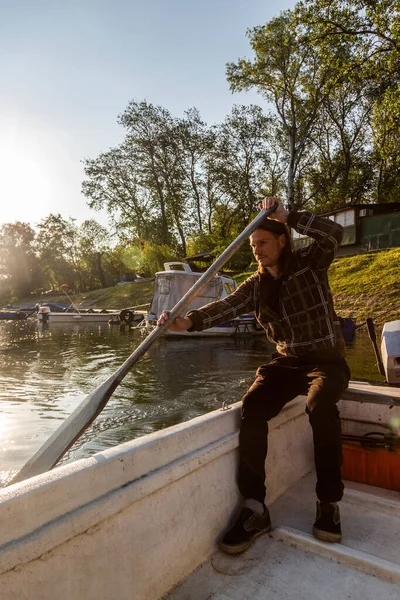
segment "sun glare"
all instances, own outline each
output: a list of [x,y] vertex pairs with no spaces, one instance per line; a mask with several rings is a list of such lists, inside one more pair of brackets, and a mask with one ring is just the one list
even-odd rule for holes
[[19,143],[18,146],[12,138],[0,140],[0,162],[2,173],[0,180],[0,196],[2,200],[2,209],[1,222],[13,222],[17,220],[31,222],[35,220],[35,213],[38,214],[40,204],[47,200],[51,193],[51,176],[48,170],[48,166],[38,153],[34,153],[32,145]]

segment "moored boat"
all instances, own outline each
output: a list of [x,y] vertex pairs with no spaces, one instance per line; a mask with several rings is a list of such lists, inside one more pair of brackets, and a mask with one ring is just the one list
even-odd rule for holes
[[[109,600],[157,600],[167,597],[171,600],[239,599],[244,600],[269,598],[294,600],[309,598],[371,600],[377,598],[397,600],[400,586],[400,560],[398,552],[398,533],[400,529],[400,490],[387,490],[360,483],[348,482],[341,506],[344,533],[342,544],[324,544],[310,535],[314,514],[314,472],[312,434],[304,408],[305,397],[297,397],[270,424],[270,450],[267,463],[268,496],[273,525],[272,533],[258,539],[252,548],[241,556],[226,556],[216,550],[216,539],[228,522],[238,502],[235,480],[240,412],[239,403],[121,445],[88,458],[66,465],[0,491],[0,514],[3,520],[0,535],[0,587],[2,600],[20,599],[39,600]],[[400,421],[400,389],[352,383],[340,402],[343,430],[355,436],[375,431],[397,435]]]
[[[202,273],[193,271],[189,264],[177,261],[164,263],[164,271],[156,272],[152,299],[149,311],[145,318],[145,326],[149,331],[155,326],[158,318],[164,310],[170,310],[201,277]],[[224,336],[229,336],[241,333],[248,333],[255,334],[264,331],[258,324],[254,315],[244,315],[223,323],[216,327],[212,327],[200,332],[196,331],[192,332],[185,331],[179,332],[167,331],[166,336],[199,336],[203,337]],[[211,302],[225,298],[237,288],[236,282],[230,277],[226,275],[216,275],[200,294],[193,300],[186,310],[187,311],[199,308]]]
[[39,306],[37,312],[37,318],[39,322],[52,324],[61,323],[107,323],[111,322],[112,324],[119,323],[126,324],[137,323],[141,321],[143,317],[143,313],[138,313],[131,309],[116,310],[97,309],[93,309],[69,311],[53,311],[47,306]]

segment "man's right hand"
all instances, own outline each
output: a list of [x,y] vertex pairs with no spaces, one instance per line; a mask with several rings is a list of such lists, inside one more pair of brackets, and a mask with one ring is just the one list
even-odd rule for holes
[[[185,331],[193,326],[192,320],[188,317],[183,317],[179,316],[174,319],[168,327],[172,331]],[[163,311],[158,320],[156,325],[160,326],[164,325],[169,319],[169,315],[170,315],[169,311]]]
[[284,224],[286,224],[289,213],[284,207],[280,199],[276,197],[265,197],[259,204],[260,211],[263,209],[267,210],[271,208],[277,203],[277,208],[268,218],[272,220],[275,220]]

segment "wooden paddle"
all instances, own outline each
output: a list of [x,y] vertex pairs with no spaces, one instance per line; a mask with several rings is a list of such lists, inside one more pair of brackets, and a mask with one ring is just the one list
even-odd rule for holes
[[206,286],[264,219],[276,210],[277,203],[272,208],[262,211],[229,246],[198,280],[170,312],[170,320],[163,325],[155,328],[115,373],[86,397],[63,423],[25,464],[9,483],[9,485],[16,483],[44,472],[54,467],[61,458],[86,429],[100,413],[117,387],[135,363],[165,331],[171,322],[184,311],[192,301]]

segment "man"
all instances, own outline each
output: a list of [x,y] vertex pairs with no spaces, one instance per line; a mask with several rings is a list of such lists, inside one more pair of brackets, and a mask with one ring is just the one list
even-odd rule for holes
[[[277,198],[265,198],[259,208],[269,209],[277,202],[277,208],[250,237],[250,242],[259,270],[225,299],[213,302],[174,320],[169,328],[176,331],[200,331],[254,310],[260,324],[267,330],[268,337],[277,344],[271,363],[259,367],[254,382],[244,397],[239,438],[239,461],[238,484],[243,500],[243,506],[235,523],[225,534],[219,544],[221,550],[233,554],[246,550],[255,538],[271,529],[269,513],[265,503],[265,461],[267,453],[268,421],[277,415],[286,404],[300,394],[307,395],[306,407],[313,434],[316,474],[317,515],[313,528],[314,536],[325,541],[336,542],[341,541],[341,527],[338,503],[344,494],[341,473],[342,458],[340,417],[336,404],[348,384],[350,373],[344,358],[344,344],[339,322],[334,311],[327,275],[327,270],[334,257],[342,238],[342,227],[329,219],[318,217],[308,212],[287,211]],[[300,233],[314,239],[311,244],[294,251],[286,224]],[[166,310],[159,319],[159,326],[167,321],[169,315]]]

